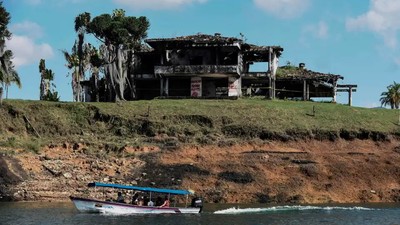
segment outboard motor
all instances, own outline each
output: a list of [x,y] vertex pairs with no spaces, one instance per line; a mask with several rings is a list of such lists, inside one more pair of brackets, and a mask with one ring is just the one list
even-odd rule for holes
[[196,197],[192,199],[191,203],[191,207],[198,208],[200,208],[200,211],[198,212],[202,212],[203,204],[203,202],[201,198],[200,197]]

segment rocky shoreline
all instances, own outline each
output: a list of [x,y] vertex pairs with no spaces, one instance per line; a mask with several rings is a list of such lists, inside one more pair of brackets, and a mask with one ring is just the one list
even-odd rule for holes
[[[396,139],[381,141],[355,139],[350,141],[342,139],[318,141],[309,139],[292,141],[267,141],[227,146],[185,146],[162,149],[156,146],[140,147],[125,147],[117,153],[110,153],[100,147],[95,151],[79,143],[66,143],[48,146],[35,153],[15,150],[13,154],[0,154],[0,201],[67,201],[70,195],[96,197],[94,193],[88,193],[86,184],[94,181],[171,188],[183,188],[195,190],[197,195],[203,196],[205,202],[214,203],[339,203],[400,202],[400,141]],[[105,194],[110,197],[115,194],[110,191]]]

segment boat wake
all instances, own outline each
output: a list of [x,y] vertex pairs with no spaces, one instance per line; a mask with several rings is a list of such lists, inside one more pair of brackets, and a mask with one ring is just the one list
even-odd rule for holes
[[277,207],[257,208],[238,208],[234,207],[222,210],[215,211],[214,214],[233,214],[254,213],[274,212],[285,211],[296,211],[315,210],[329,211],[336,210],[353,210],[357,211],[374,210],[376,209],[361,207],[333,207],[327,206],[323,207],[315,206],[275,206]]

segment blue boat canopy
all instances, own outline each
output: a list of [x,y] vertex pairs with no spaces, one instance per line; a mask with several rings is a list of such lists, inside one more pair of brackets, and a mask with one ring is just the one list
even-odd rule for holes
[[116,184],[110,184],[104,183],[94,182],[88,184],[88,187],[105,187],[121,189],[134,190],[136,190],[146,192],[150,192],[163,193],[179,195],[184,195],[193,194],[193,193],[187,190],[182,190],[166,189],[154,188],[146,187],[132,186]]

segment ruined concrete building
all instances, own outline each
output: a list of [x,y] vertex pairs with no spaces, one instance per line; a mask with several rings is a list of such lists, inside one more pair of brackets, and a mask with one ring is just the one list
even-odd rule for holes
[[[165,98],[236,98],[244,96],[262,95],[270,99],[279,98],[283,99],[290,98],[300,98],[307,101],[312,98],[329,97],[336,101],[336,91],[346,91],[337,89],[337,81],[344,78],[340,75],[326,74],[311,71],[306,69],[304,64],[300,64],[299,67],[288,65],[278,68],[278,62],[284,48],[278,46],[260,46],[249,44],[242,39],[231,37],[224,37],[217,33],[213,35],[198,34],[189,36],[170,38],[158,38],[145,40],[149,47],[136,53],[136,68],[130,79],[135,84],[137,99],[150,99],[158,97]],[[256,72],[249,70],[252,64],[261,64],[262,71]],[[355,91],[356,86],[352,85],[348,93]]]
[[200,34],[189,36],[170,38],[148,39],[144,41],[153,49],[149,51],[143,51],[137,54],[141,62],[134,76],[136,83],[138,98],[152,98],[160,96],[167,97],[219,98],[226,98],[230,97],[235,98],[242,96],[243,84],[251,85],[245,78],[258,76],[259,73],[249,73],[249,68],[252,63],[257,62],[266,62],[264,76],[268,81],[267,74],[272,74],[277,68],[277,61],[284,48],[277,46],[257,46],[245,43],[243,40],[231,37],[224,37],[217,33],[214,35],[208,35]]

